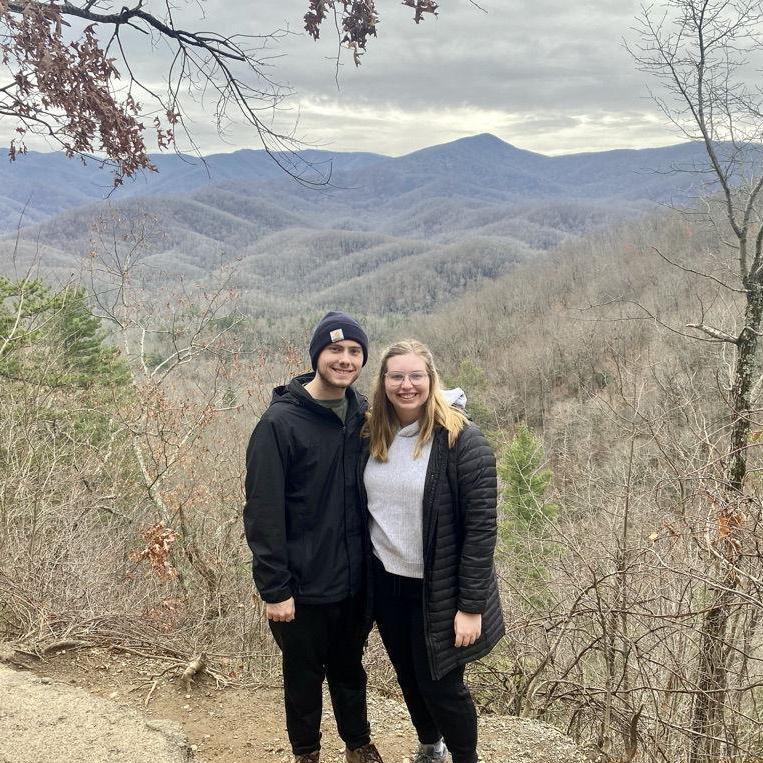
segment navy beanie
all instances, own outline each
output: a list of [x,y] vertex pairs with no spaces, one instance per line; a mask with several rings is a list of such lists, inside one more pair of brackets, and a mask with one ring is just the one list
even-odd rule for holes
[[368,338],[358,322],[344,312],[332,311],[326,314],[315,327],[309,347],[309,352],[313,369],[316,369],[318,357],[323,349],[334,342],[345,340],[352,340],[357,342],[361,345],[363,352],[363,366],[368,360]]

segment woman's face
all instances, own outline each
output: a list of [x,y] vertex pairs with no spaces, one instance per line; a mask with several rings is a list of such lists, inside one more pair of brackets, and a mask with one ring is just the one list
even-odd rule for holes
[[385,390],[386,395],[393,407],[399,422],[403,425],[407,425],[419,419],[429,396],[430,388],[430,382],[424,359],[413,353],[395,356],[388,359],[384,378]]

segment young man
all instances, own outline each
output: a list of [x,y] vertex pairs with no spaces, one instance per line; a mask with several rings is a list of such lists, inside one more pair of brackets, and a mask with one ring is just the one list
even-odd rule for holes
[[288,385],[275,388],[271,404],[253,431],[247,452],[245,531],[253,556],[253,578],[266,607],[270,628],[282,654],[287,728],[296,763],[316,763],[319,759],[323,679],[327,679],[338,731],[346,746],[347,763],[382,763],[378,752],[371,742],[366,709],[366,675],[361,662],[366,633],[362,595],[363,539],[357,479],[361,427],[367,403],[351,386],[367,361],[368,337],[356,321],[342,312],[329,312],[316,326],[309,348],[314,373],[294,378]]

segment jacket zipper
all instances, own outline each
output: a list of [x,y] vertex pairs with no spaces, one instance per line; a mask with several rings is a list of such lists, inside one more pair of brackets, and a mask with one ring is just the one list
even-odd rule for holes
[[423,529],[424,533],[424,569],[422,585],[422,604],[427,650],[428,661],[431,675],[433,679],[437,678],[435,659],[435,646],[431,634],[431,624],[427,605],[431,552],[431,548],[434,543],[434,520],[436,489],[439,482],[439,471],[441,467],[441,457],[440,448],[441,438],[436,434],[436,439],[433,445],[433,451],[435,458],[435,469],[431,478],[428,492],[425,496],[426,500],[424,507],[429,509],[429,517],[426,517],[426,511],[423,512],[422,520],[427,520]]
[[347,428],[345,422],[342,425],[342,485],[343,507],[344,538],[345,552],[347,560],[348,582],[348,589],[347,593],[349,598],[352,591],[352,563],[349,546],[348,529],[348,516],[346,474],[346,456]]

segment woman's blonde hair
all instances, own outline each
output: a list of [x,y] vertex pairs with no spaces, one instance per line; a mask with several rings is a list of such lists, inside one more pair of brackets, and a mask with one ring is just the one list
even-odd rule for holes
[[362,435],[370,439],[370,456],[381,462],[387,462],[389,448],[399,427],[393,406],[387,397],[385,389],[385,376],[388,360],[392,357],[409,354],[415,354],[424,360],[430,385],[428,398],[424,406],[423,415],[419,421],[420,429],[413,455],[418,459],[424,446],[433,437],[434,429],[438,424],[448,431],[448,447],[452,447],[467,421],[466,416],[459,410],[450,405],[442,393],[439,376],[430,350],[422,343],[416,340],[409,339],[397,342],[386,349],[382,357],[372,396],[372,403],[363,430]]

